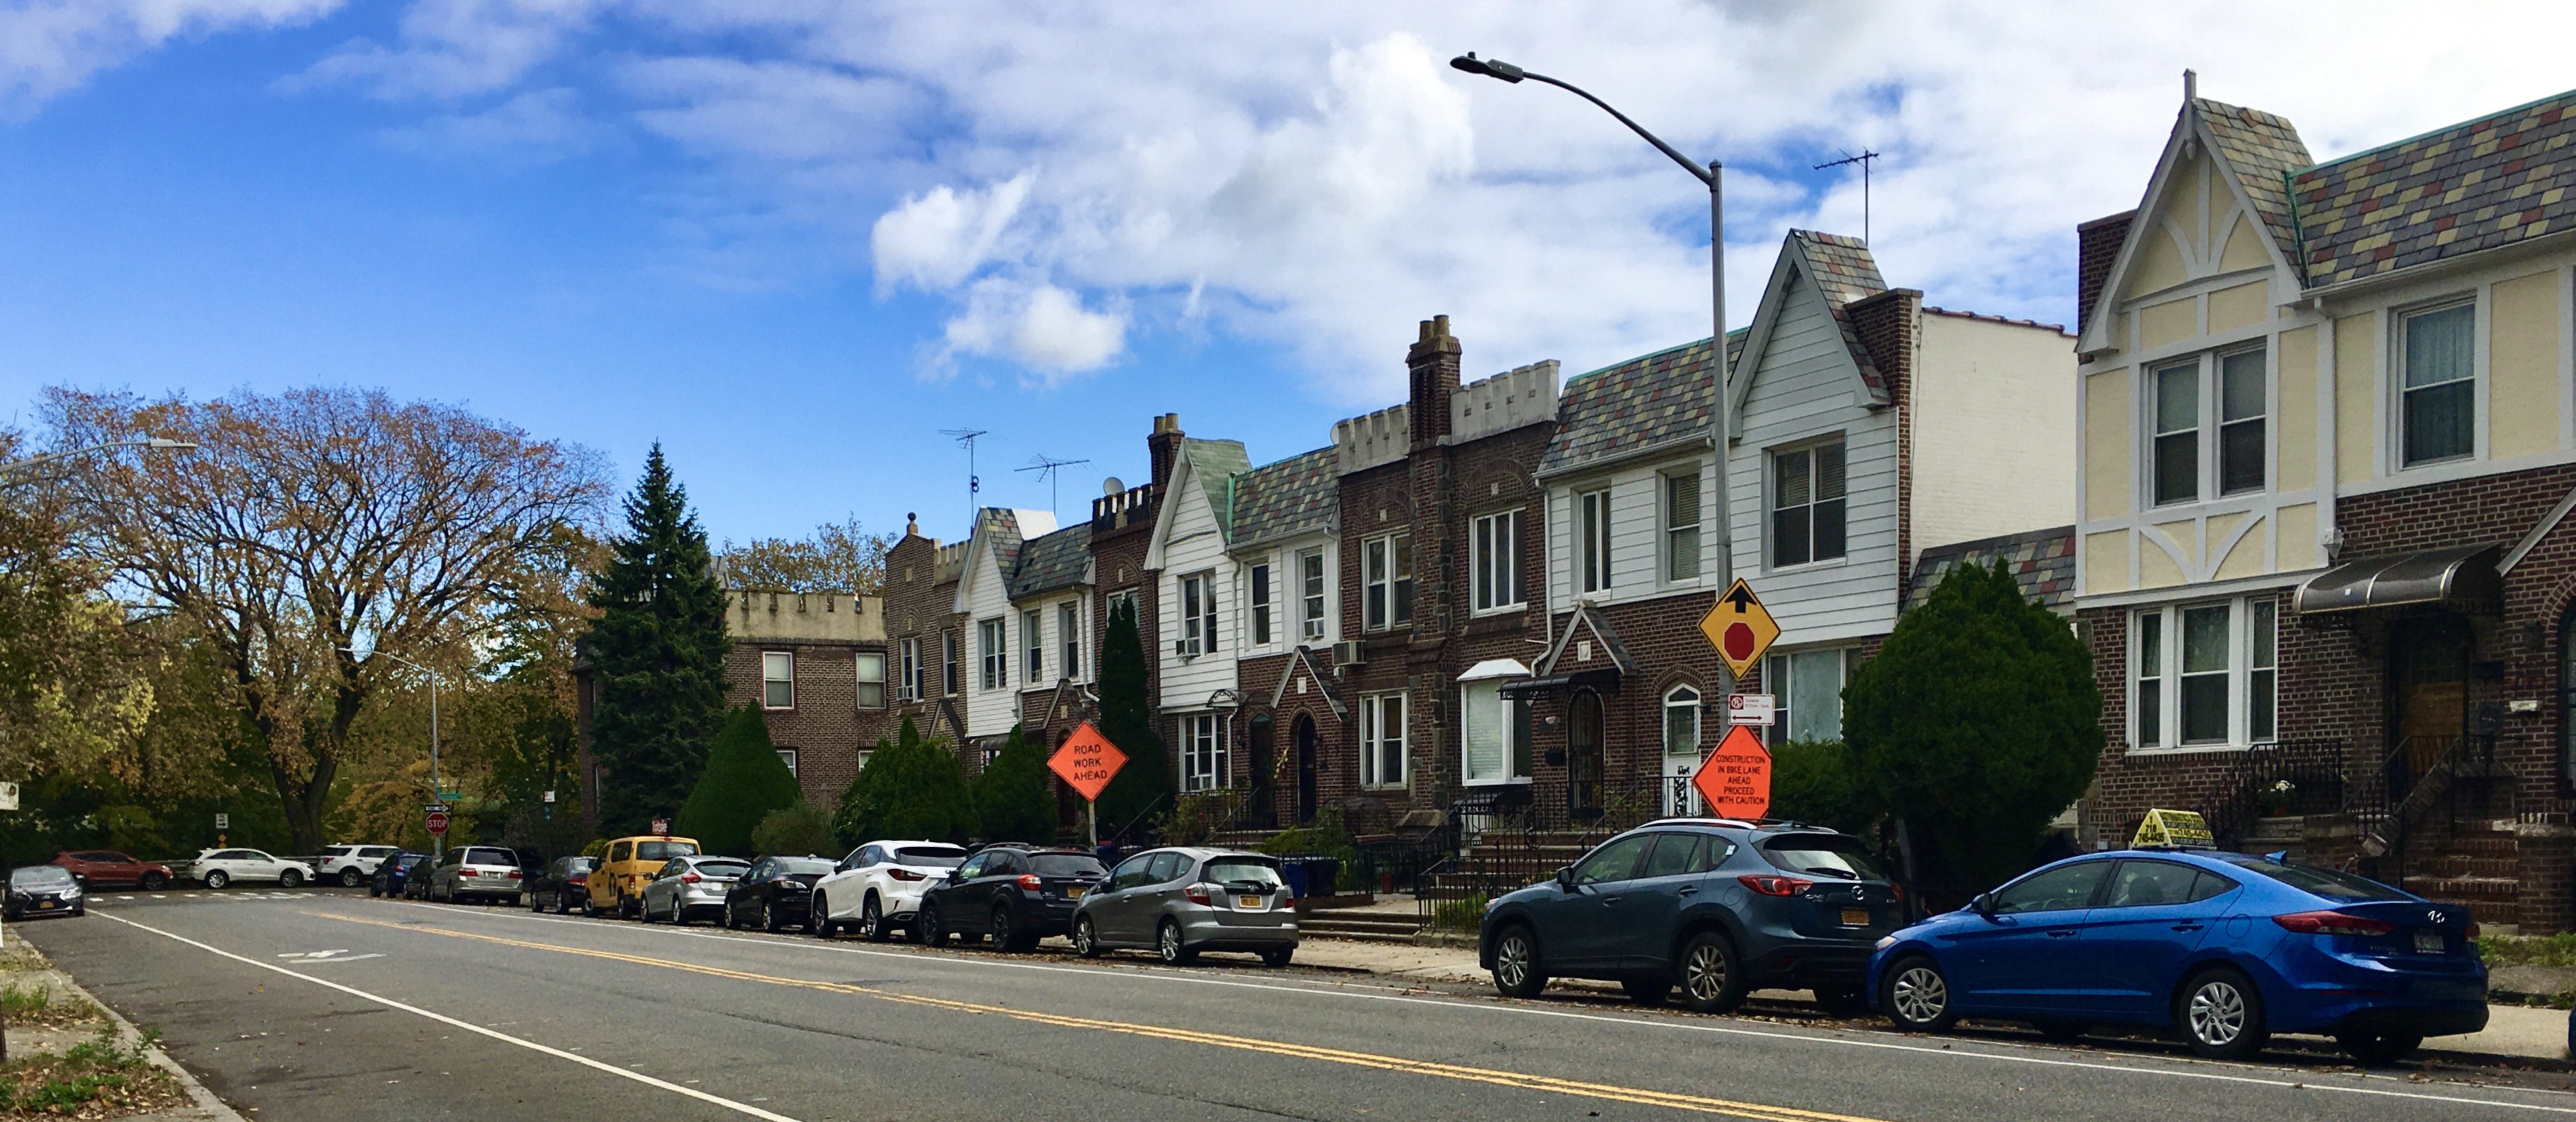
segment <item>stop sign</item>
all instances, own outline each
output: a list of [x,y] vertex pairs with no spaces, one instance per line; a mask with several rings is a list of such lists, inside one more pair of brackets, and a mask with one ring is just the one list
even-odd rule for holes
[[450,819],[448,814],[444,811],[431,811],[426,816],[426,827],[428,832],[434,836],[442,837],[448,832]]

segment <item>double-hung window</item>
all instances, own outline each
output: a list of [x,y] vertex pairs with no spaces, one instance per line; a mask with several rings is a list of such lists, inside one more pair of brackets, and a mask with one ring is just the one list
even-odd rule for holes
[[880,651],[862,651],[856,653],[854,660],[855,682],[855,707],[861,709],[883,709],[886,705],[886,655]]
[[1191,658],[1218,652],[1217,617],[1214,582],[1211,574],[1198,574],[1182,578],[1179,590],[1183,619],[1183,634],[1176,642],[1176,652],[1183,657]]
[[2474,454],[2474,303],[2462,303],[2405,315],[2402,327],[2403,386],[2402,393],[2402,424],[2403,464],[2408,467]]
[[1473,518],[1470,541],[1470,565],[1473,611],[1488,612],[1519,608],[1523,600],[1518,561],[1520,549],[1518,511],[1511,511]]
[[1045,680],[1043,661],[1043,623],[1042,612],[1038,609],[1027,609],[1022,614],[1021,620],[1023,635],[1024,661],[1023,680],[1025,685],[1036,686]]
[[1576,527],[1581,539],[1578,551],[1580,591],[1586,593],[1608,590],[1612,581],[1610,493],[1607,489],[1579,495]]
[[2197,501],[2200,497],[2199,362],[2197,358],[2153,370],[2153,475],[2154,501],[2157,505]]
[[792,652],[774,651],[762,654],[763,678],[763,707],[770,709],[791,709],[795,706],[794,660]]
[[1690,471],[1668,474],[1662,477],[1664,505],[1663,525],[1665,576],[1668,581],[1678,582],[1698,579],[1701,563],[1701,475],[1695,466]]
[[1058,610],[1058,623],[1061,651],[1061,671],[1063,678],[1078,679],[1082,676],[1082,635],[1080,603],[1077,599],[1060,603]]
[[1467,784],[1488,784],[1530,779],[1532,774],[1530,708],[1526,699],[1503,697],[1500,678],[1463,683],[1461,689],[1462,778]]
[[1409,535],[1400,534],[1370,539],[1363,548],[1363,604],[1364,626],[1372,631],[1411,623],[1413,602],[1413,553]]
[[962,685],[961,661],[962,656],[960,636],[957,631],[950,629],[941,631],[942,657],[942,674],[943,696],[955,696],[960,692]]
[[1216,714],[1203,713],[1183,715],[1183,788],[1185,792],[1196,792],[1229,786],[1230,775],[1221,719]]
[[1300,637],[1303,642],[1321,642],[1326,636],[1325,622],[1327,598],[1326,565],[1323,551],[1318,548],[1301,552],[1298,556],[1300,591]]
[[[2268,419],[2270,384],[2267,349],[2259,345],[2229,352],[2201,354],[2153,368],[2149,373],[2151,501],[2156,505],[2196,502],[2206,498],[2260,491],[2268,485]],[[2215,415],[2216,440],[2204,440],[2205,419]]]
[[1775,452],[1772,457],[1772,565],[1779,568],[1841,558],[1846,554],[1846,443],[1837,441]]
[[922,668],[919,638],[908,637],[901,640],[899,649],[900,667],[899,688],[902,701],[917,702],[923,698]]
[[1391,787],[1404,785],[1407,776],[1406,701],[1403,693],[1391,693],[1361,697],[1361,786],[1366,787]]
[[2130,696],[2134,742],[2141,748],[2242,745],[2269,742],[2277,738],[2277,606],[2269,596],[2226,601],[2140,609],[2132,617]]
[[1006,622],[1000,619],[991,619],[978,622],[981,685],[984,690],[997,690],[1007,686],[1007,659]]
[[2216,365],[2220,428],[2218,477],[2221,496],[2264,490],[2267,482],[2267,419],[2269,394],[2266,351],[2259,347],[2217,356]]
[[1272,563],[1265,559],[1249,566],[1247,575],[1248,597],[1252,645],[1268,645],[1273,638],[1274,596]]
[[1837,649],[1774,653],[1767,657],[1762,685],[1775,697],[1775,721],[1766,731],[1769,743],[1839,741],[1842,736],[1842,692],[1851,665],[1848,651]]

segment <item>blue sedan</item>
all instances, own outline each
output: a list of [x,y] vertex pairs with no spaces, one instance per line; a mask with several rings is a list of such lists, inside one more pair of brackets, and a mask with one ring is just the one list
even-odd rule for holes
[[2122,851],[2071,858],[2026,874],[1955,912],[1937,916],[1881,939],[1868,967],[1871,1004],[1907,1031],[1943,1032],[1962,1016],[2029,1021],[2053,1038],[2072,1038],[2096,1023],[2180,1028],[2192,1048],[2204,1056],[2237,1060],[2259,1052],[2272,1032],[2327,1033],[2366,1065],[2394,1062],[2429,1036],[2476,1032],[2486,1024],[2486,972],[2474,944],[2477,932],[2466,907],[2435,903],[2351,874],[2246,855],[2211,851]]

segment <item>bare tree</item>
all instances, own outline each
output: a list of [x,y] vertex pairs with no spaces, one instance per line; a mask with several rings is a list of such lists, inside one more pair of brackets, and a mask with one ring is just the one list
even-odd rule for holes
[[196,442],[200,451],[181,459],[119,458],[64,482],[86,509],[90,544],[139,598],[190,624],[232,678],[245,733],[265,757],[299,852],[319,847],[325,802],[348,749],[351,726],[394,667],[371,656],[377,649],[424,661],[453,661],[457,646],[482,643],[495,616],[518,597],[525,552],[542,549],[564,523],[594,521],[607,489],[596,455],[448,405],[397,402],[379,391],[313,387],[271,396],[244,392],[207,402],[47,390],[48,418],[65,444],[153,435]]

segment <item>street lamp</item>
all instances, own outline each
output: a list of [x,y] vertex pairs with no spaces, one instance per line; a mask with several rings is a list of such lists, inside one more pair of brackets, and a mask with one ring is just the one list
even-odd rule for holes
[[[439,753],[439,715],[437,677],[434,670],[414,661],[376,649],[364,653],[369,657],[384,657],[420,671],[428,678],[431,698],[429,747],[434,797],[442,792],[443,783],[440,776]],[[433,856],[443,856],[443,835],[433,835]],[[343,647],[339,651],[355,656],[362,653],[353,648]]]
[[0,476],[59,460],[111,449],[135,447],[157,450],[182,451],[196,450],[199,446],[192,442],[163,438],[149,438],[108,441],[73,449],[43,454],[0,465]]
[[1717,368],[1712,445],[1716,455],[1715,514],[1721,548],[1717,583],[1722,588],[1732,583],[1731,528],[1729,517],[1728,472],[1731,405],[1725,355],[1726,330],[1722,192],[1722,163],[1712,159],[1704,168],[1595,95],[1567,82],[1494,59],[1480,59],[1472,52],[1450,60],[1454,69],[1515,84],[1528,80],[1554,86],[1572,93],[1601,108],[1701,181],[1709,191],[1712,234],[1712,275],[1713,365]]

